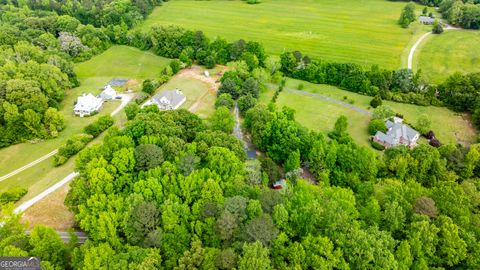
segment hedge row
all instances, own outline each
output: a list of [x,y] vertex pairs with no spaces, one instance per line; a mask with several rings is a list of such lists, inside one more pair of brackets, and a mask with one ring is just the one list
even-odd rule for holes
[[111,116],[107,115],[98,118],[98,119],[84,128],[85,134],[78,134],[73,136],[61,147],[59,149],[58,153],[54,157],[54,165],[59,166],[67,162],[70,157],[76,154],[80,151],[90,142],[97,137],[104,131],[113,125],[114,120]]

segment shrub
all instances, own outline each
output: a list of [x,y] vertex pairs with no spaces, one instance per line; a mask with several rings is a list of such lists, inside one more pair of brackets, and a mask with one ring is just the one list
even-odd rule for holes
[[144,81],[143,82],[142,87],[142,91],[150,95],[155,92],[156,85],[155,84],[155,83],[148,79]]
[[374,134],[378,131],[386,132],[388,130],[384,121],[380,119],[372,119],[369,124],[368,127],[368,131],[370,135],[376,135]]
[[262,170],[262,172],[265,172],[268,176],[270,183],[271,184],[275,183],[280,177],[280,173],[277,165],[271,158],[267,157],[260,159]]
[[95,121],[84,128],[84,132],[87,134],[91,135],[95,138],[108,128],[113,125],[114,121],[113,117],[109,115],[105,115],[100,117]]
[[381,106],[383,102],[382,101],[381,97],[378,95],[377,95],[371,100],[370,105],[371,107],[376,108],[379,106]]
[[375,149],[382,151],[385,150],[385,147],[382,145],[372,140],[371,142],[371,146]]
[[355,102],[355,100],[354,99],[350,99],[349,102],[350,104],[354,104]]
[[182,64],[180,60],[176,59],[172,60],[169,64],[169,65],[171,69],[173,74],[179,73],[177,72],[180,71],[182,67]]
[[440,147],[441,145],[440,141],[436,138],[432,138],[429,142],[430,145],[436,148]]
[[135,97],[135,103],[140,104],[141,104],[146,100],[149,98],[149,97],[150,96],[145,93],[141,92],[142,93],[138,93]]
[[238,103],[238,107],[240,112],[243,117],[245,114],[249,109],[254,107],[257,103],[257,99],[255,99],[252,95],[248,94],[250,95],[243,96],[239,98]]
[[76,154],[84,148],[89,142],[93,140],[93,136],[88,134],[77,134],[68,139],[64,145],[59,148],[58,152],[54,157],[54,164],[55,166],[59,166],[67,162],[70,157]]
[[415,124],[415,128],[422,134],[426,134],[430,129],[431,125],[431,121],[428,117],[428,116],[423,114],[419,116]]
[[228,108],[228,109],[232,109],[234,106],[234,101],[231,95],[227,93],[222,93],[224,94],[220,94],[216,100],[215,104],[215,108],[218,108],[224,106]]
[[437,23],[436,25],[435,23],[432,29],[432,33],[435,34],[440,34],[444,32],[444,30],[442,26],[440,25],[442,24]]
[[7,191],[0,193],[0,206],[6,204],[10,202],[16,202],[22,198],[27,192],[27,189],[18,187],[7,190]]
[[424,134],[425,137],[430,140],[436,137],[435,136],[435,135],[433,131],[431,130]]
[[302,83],[301,82],[298,86],[298,90],[303,90],[304,88],[304,84]]

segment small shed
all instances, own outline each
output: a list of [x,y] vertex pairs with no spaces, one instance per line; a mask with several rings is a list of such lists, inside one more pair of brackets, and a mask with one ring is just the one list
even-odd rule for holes
[[206,77],[210,77],[210,74],[208,70],[205,70],[204,73],[205,78]]
[[112,85],[108,85],[104,87],[102,92],[100,93],[99,97],[103,100],[111,100],[116,98],[117,94],[115,90],[110,86]]

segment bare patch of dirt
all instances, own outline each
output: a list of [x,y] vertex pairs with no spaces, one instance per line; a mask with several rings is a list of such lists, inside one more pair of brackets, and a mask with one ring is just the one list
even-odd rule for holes
[[30,229],[31,228],[38,224],[42,224],[53,228],[59,231],[65,231],[74,226],[74,216],[63,203],[70,187],[66,184],[58,190],[50,194],[26,210],[22,217],[22,222],[26,223]]

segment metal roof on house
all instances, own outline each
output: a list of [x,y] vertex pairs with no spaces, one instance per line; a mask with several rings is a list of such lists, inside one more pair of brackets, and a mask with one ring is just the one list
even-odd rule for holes
[[426,16],[419,16],[419,21],[422,23],[430,23],[430,24],[434,22],[435,20],[436,19]]
[[385,142],[392,145],[398,144],[402,139],[408,141],[409,143],[413,143],[419,137],[419,133],[415,130],[407,125],[402,123],[403,119],[395,118],[394,121],[388,120],[386,122],[387,132],[385,133],[378,131],[375,135],[376,140],[380,141]]

